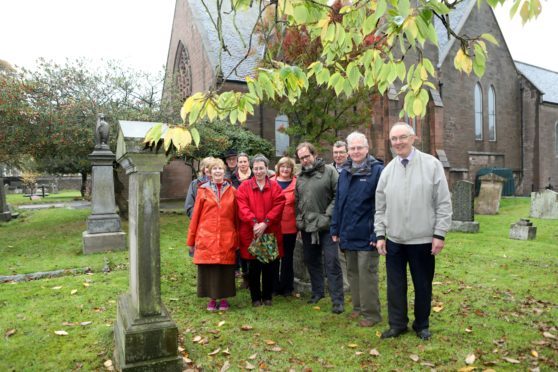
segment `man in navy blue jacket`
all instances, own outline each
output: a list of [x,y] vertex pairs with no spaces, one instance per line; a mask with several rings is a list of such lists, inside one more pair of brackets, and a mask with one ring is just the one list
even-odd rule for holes
[[369,154],[369,146],[365,134],[354,132],[347,137],[348,149],[350,158],[345,164],[339,176],[330,232],[334,241],[338,241],[341,249],[346,253],[348,269],[348,276],[352,298],[353,311],[350,316],[354,319],[361,318],[358,324],[362,327],[370,327],[381,321],[381,316],[378,285],[378,275],[379,255],[376,249],[376,236],[374,232],[375,197],[376,188],[383,168],[383,163],[377,160]]

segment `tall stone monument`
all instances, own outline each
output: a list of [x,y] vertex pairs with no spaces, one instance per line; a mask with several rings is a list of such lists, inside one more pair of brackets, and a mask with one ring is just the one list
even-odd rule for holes
[[10,210],[6,201],[6,196],[4,184],[4,180],[2,176],[2,168],[0,168],[0,221],[10,221],[12,217]]
[[104,114],[98,114],[98,117],[95,134],[95,147],[93,152],[88,156],[92,163],[92,214],[88,217],[87,224],[87,231],[83,232],[83,254],[109,251],[126,250],[126,238],[125,234],[121,229],[120,218],[116,211],[113,174],[113,163],[115,156],[109,147],[109,125],[104,119]]
[[530,217],[545,219],[558,219],[558,193],[552,190],[546,190],[538,192],[531,192],[531,198]]
[[148,371],[182,371],[182,359],[178,354],[178,330],[161,300],[160,265],[160,227],[159,223],[160,175],[167,160],[164,154],[144,149],[143,140],[147,132],[155,123],[120,121],[117,149],[117,160],[129,176],[129,291],[119,296],[117,304],[117,318],[114,329],[115,339],[115,355],[116,367],[121,370]]
[[505,179],[493,173],[490,173],[480,177],[481,186],[475,209],[475,213],[483,215],[493,215],[498,214],[502,191]]
[[452,215],[452,222],[450,230],[453,231],[471,233],[475,233],[479,232],[479,223],[474,220],[474,183],[467,181],[457,181],[452,191],[452,206],[453,210]]

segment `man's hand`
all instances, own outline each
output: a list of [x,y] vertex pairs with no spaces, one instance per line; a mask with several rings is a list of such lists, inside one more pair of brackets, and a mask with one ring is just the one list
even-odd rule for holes
[[332,238],[333,242],[337,242],[338,240],[338,236],[336,235],[332,235]]
[[384,240],[378,240],[376,243],[376,249],[377,249],[379,254],[385,256],[387,252],[386,241]]
[[436,255],[440,253],[444,247],[445,242],[442,240],[435,238],[433,238],[432,241],[432,249],[431,253],[432,255]]

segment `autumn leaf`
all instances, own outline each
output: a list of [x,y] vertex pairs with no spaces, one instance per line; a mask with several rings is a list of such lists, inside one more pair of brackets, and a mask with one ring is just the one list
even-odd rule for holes
[[375,349],[371,349],[369,352],[370,355],[375,356],[379,356],[380,354],[377,349],[373,348]]
[[253,329],[254,328],[250,325],[242,325],[241,328],[242,331],[248,331]]
[[85,287],[89,287],[90,285],[90,283],[86,282],[84,282],[83,285]]
[[281,352],[282,350],[282,348],[278,346],[273,346],[275,347],[271,348],[272,351],[277,352]]
[[51,288],[54,290],[59,290],[63,287],[61,286],[56,286]]
[[248,357],[249,360],[255,360],[257,356],[257,353],[255,353]]
[[220,372],[223,372],[227,371],[230,367],[231,366],[229,361],[227,359],[223,365],[220,370]]
[[474,353],[469,353],[465,359],[465,363],[468,365],[470,365],[474,363],[476,359],[476,357]]
[[212,334],[216,334],[215,335],[220,333],[220,331],[218,330],[209,330],[208,332]]
[[74,290],[71,290],[70,294],[73,295],[77,293],[77,289],[72,289]]
[[376,334],[375,332],[376,337],[380,338],[381,336],[381,332],[378,330],[376,330]]
[[354,353],[356,354],[354,355],[358,356],[364,354],[363,352],[359,351],[358,351]]
[[521,361],[511,358],[507,357],[503,357],[502,359],[510,363],[515,364],[519,364],[520,362]]
[[320,310],[320,306],[314,306],[313,309],[316,310]]
[[536,358],[538,358],[539,355],[537,351],[536,350],[532,350],[531,353],[532,356]]
[[349,348],[356,348],[358,345],[354,343],[351,343],[347,345]]
[[87,326],[92,324],[92,321],[83,321],[85,322],[80,322],[80,325],[83,326]]
[[245,367],[243,367],[249,370],[251,370],[255,369],[255,366],[250,363],[246,361]]
[[551,333],[549,332],[544,332],[543,335],[545,338],[557,339],[557,337]]
[[103,364],[106,368],[112,367],[113,365],[113,364],[112,360],[108,359],[110,360],[106,360]]
[[63,336],[67,336],[68,334],[69,333],[63,330],[59,330],[54,332],[56,335]]
[[466,333],[470,333],[473,332],[472,327],[471,328],[470,326],[466,328],[465,331]]
[[419,357],[419,356],[415,354],[411,354],[410,356],[409,354],[409,358],[415,362],[418,362],[420,358]]
[[458,370],[458,372],[468,372],[472,371],[477,368],[473,366],[469,366],[467,367],[463,367]]
[[219,353],[221,350],[222,349],[218,348],[213,351],[209,353],[208,352],[208,356],[213,356]]
[[195,343],[197,343],[201,341],[202,337],[198,335],[196,336],[191,340]]
[[183,361],[187,364],[191,364],[192,362],[192,360],[187,357],[183,357]]
[[227,348],[221,352],[223,353],[221,354],[227,355],[227,356],[231,355],[231,354],[228,348]]
[[218,327],[219,327],[223,326],[226,322],[227,321],[221,321],[218,323]]
[[271,340],[265,340],[265,343],[268,345],[275,345],[276,343],[275,341]]
[[14,329],[10,329],[5,332],[5,337],[6,339],[14,335],[17,331],[15,328]]

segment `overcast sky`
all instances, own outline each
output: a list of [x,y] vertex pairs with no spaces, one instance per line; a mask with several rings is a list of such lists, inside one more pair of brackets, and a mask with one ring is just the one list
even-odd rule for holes
[[[146,71],[155,72],[162,70],[167,57],[175,0],[0,0],[0,58],[16,65],[32,68],[36,59],[42,57],[63,62],[66,57],[70,58],[85,57],[92,60],[109,59],[120,60],[127,66]],[[558,72],[558,51],[556,39],[558,32],[558,0],[542,1],[543,12],[539,19],[523,28],[518,17],[510,22],[508,12],[501,8],[497,10],[498,18],[508,46],[514,59],[547,68]]]

